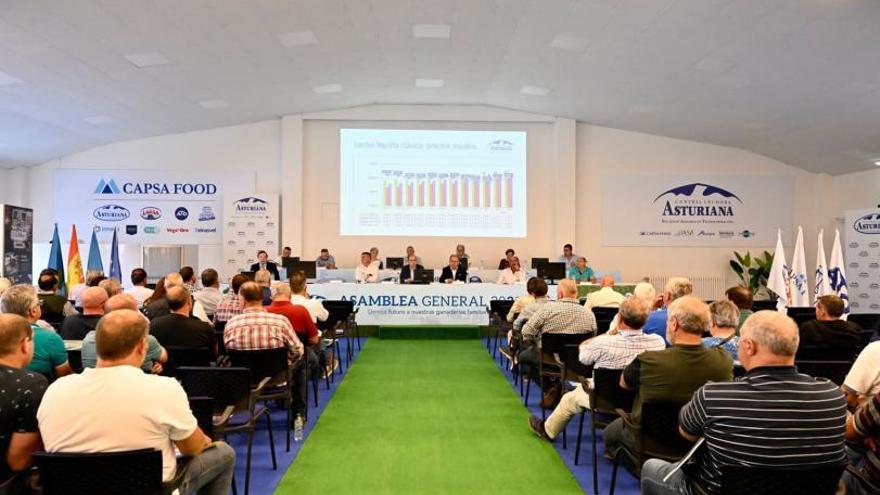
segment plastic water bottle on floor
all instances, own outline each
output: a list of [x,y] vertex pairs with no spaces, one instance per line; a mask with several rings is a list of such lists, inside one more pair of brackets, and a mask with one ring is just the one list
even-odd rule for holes
[[301,415],[297,415],[294,422],[294,441],[299,442],[303,441],[304,437],[304,432],[303,434],[304,427],[304,423],[303,419]]

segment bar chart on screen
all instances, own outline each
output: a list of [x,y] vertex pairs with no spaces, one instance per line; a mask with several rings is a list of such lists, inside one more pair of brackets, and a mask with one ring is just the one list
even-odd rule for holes
[[342,235],[470,236],[477,237],[524,237],[526,232],[525,198],[526,194],[526,135],[519,132],[354,130],[344,129],[341,135],[341,154],[340,229]]

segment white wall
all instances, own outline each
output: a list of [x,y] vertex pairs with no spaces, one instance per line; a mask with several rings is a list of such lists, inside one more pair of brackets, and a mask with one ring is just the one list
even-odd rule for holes
[[[564,242],[573,242],[578,253],[588,256],[595,268],[621,271],[624,279],[633,280],[653,274],[732,275],[727,265],[732,248],[615,248],[601,246],[601,176],[608,173],[679,174],[783,174],[795,177],[795,222],[805,228],[808,265],[815,256],[815,235],[819,228],[834,229],[834,218],[847,208],[880,204],[880,170],[837,177],[813,174],[751,152],[731,148],[605,128],[553,117],[478,106],[410,106],[378,105],[313,114],[287,116],[278,120],[118,143],[67,156],[36,167],[0,170],[0,196],[7,202],[35,208],[35,263],[39,268],[46,262],[52,223],[51,173],[58,168],[92,168],[234,170],[256,170],[258,192],[282,194],[282,245],[289,244],[306,259],[316,255],[320,247],[329,247],[343,265],[354,265],[358,252],[375,245],[383,256],[401,256],[406,245],[413,244],[428,265],[441,266],[457,242],[465,242],[473,259],[495,265],[506,247],[513,247],[524,258],[556,255]],[[448,238],[342,237],[338,236],[338,130],[343,127],[524,130],[528,132],[529,218],[527,239]],[[198,268],[220,264],[219,246],[198,246]],[[123,268],[127,270],[140,263],[138,246],[123,247]],[[87,243],[89,232],[80,232],[80,240]],[[773,198],[767,198],[767,208],[773,208]],[[60,233],[65,244],[70,233]]]

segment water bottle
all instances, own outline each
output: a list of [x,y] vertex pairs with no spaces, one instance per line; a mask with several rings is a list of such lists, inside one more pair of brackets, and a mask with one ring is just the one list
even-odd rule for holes
[[303,431],[304,427],[304,423],[303,419],[301,415],[297,415],[294,422],[294,441],[299,442],[303,441],[304,435]]

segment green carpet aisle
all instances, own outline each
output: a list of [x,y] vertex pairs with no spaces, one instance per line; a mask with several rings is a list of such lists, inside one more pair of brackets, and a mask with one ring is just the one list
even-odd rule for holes
[[582,493],[576,481],[550,444],[541,441],[525,427],[527,414],[518,397],[496,368],[479,340],[451,341],[418,341],[370,339],[339,388],[276,491],[278,495],[322,493],[384,493],[393,494],[440,493],[570,494]]

